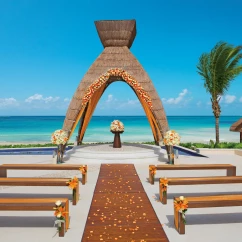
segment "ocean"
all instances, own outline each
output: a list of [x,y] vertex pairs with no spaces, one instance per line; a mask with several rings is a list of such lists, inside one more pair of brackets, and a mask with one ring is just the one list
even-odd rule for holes
[[[0,116],[0,143],[35,143],[42,142],[50,143],[51,134],[56,130],[62,128],[63,123],[65,116]],[[146,116],[93,116],[86,131],[83,142],[113,142],[113,135],[110,131],[110,125],[113,120],[119,120],[123,122],[125,127],[125,132],[121,136],[121,141],[132,142],[138,142],[153,141],[153,135]],[[207,143],[211,139],[215,140],[215,120],[213,116],[167,116],[169,127],[179,133],[181,137],[181,142],[202,142]],[[220,116],[220,141],[239,142],[239,133],[229,131],[230,126],[239,119],[242,118],[241,116]],[[70,140],[73,143],[77,135],[78,125]]]

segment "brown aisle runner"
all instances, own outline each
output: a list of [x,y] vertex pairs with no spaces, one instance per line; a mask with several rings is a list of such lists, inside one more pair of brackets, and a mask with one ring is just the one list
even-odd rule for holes
[[161,225],[145,192],[141,182],[136,172],[134,165],[130,164],[102,164],[93,197],[87,220],[82,239],[82,242],[110,241],[135,242],[144,242],[148,241],[161,242],[167,242],[169,241]]

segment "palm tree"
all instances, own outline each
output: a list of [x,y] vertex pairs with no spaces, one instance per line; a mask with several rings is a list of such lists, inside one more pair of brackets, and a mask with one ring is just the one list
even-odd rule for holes
[[239,62],[242,58],[242,46],[234,46],[229,44],[225,42],[218,42],[215,46],[210,53],[203,53],[200,57],[199,62],[197,66],[198,72],[202,77],[204,81],[204,86],[207,92],[211,94],[211,98],[212,107],[215,118],[216,140],[216,144],[220,143],[219,142],[219,119],[221,111],[219,102],[221,98],[229,88],[231,81],[235,79],[242,71],[242,65],[239,64]]

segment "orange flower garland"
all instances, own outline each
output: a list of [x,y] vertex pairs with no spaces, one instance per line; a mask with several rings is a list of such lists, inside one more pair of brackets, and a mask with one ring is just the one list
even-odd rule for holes
[[160,181],[160,185],[163,195],[165,195],[167,191],[168,181],[169,180],[165,177],[166,178],[161,178]]
[[127,72],[120,68],[112,68],[114,69],[109,69],[106,73],[102,75],[93,83],[88,87],[86,91],[82,100],[82,105],[85,106],[91,98],[95,91],[99,89],[103,84],[107,82],[111,75],[112,76],[116,76],[120,77],[124,80],[135,90],[136,90],[139,95],[148,105],[151,110],[153,107],[151,99],[149,95],[143,88],[140,83],[136,80],[130,75]]
[[188,201],[182,196],[180,196],[179,199],[174,200],[174,207],[176,211],[182,213],[182,219],[184,224],[186,223],[185,216],[185,212],[187,211],[188,205]]

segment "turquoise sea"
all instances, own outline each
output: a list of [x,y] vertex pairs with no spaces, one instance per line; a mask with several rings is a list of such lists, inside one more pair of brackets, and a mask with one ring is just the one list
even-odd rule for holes
[[[13,143],[25,143],[50,142],[51,133],[58,129],[61,129],[65,116],[2,116],[0,119],[0,143],[10,142]],[[125,131],[121,136],[121,140],[129,142],[149,141],[153,141],[153,136],[146,116],[93,116],[85,134],[83,142],[113,142],[113,135],[110,131],[110,123],[114,120],[119,120],[123,122],[125,127]],[[167,116],[170,128],[175,130],[180,134],[182,142],[193,141],[207,142],[211,139],[215,139],[215,121],[213,116]],[[239,119],[242,118],[241,116],[220,116],[220,141],[230,141],[239,142],[239,133],[229,131],[230,126]],[[70,142],[74,142],[77,132],[78,126],[70,140]]]

